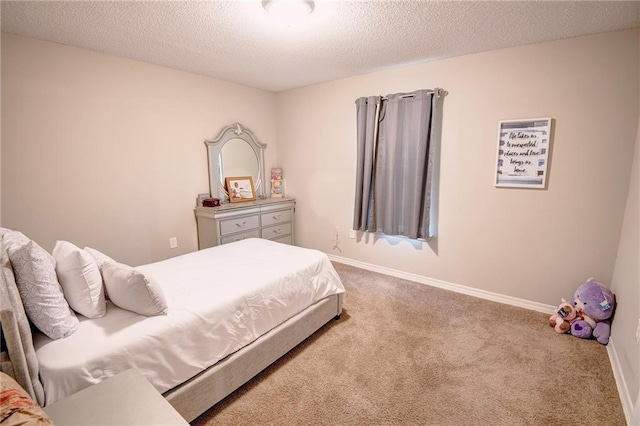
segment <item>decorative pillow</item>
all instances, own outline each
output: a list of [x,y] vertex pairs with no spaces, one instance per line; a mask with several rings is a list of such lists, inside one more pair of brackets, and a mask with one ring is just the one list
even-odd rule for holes
[[56,263],[55,270],[67,301],[73,310],[89,318],[100,318],[106,314],[106,305],[102,279],[98,266],[93,257],[86,251],[67,241],[57,241],[52,253]]
[[7,246],[10,261],[14,269],[17,285],[28,317],[33,324],[50,338],[55,340],[69,336],[77,330],[79,322],[73,313],[64,297],[62,289],[57,279],[55,271],[55,261],[53,257],[33,241],[29,241],[27,244],[17,249]]
[[0,371],[0,423],[8,425],[53,425],[53,422],[40,406],[30,398],[26,391],[10,376]]
[[108,293],[112,302],[119,307],[128,310],[147,316],[163,315],[167,313],[168,308],[165,296],[161,287],[157,281],[152,277],[144,274],[127,265],[114,262],[105,262],[102,266],[102,272],[105,285]]
[[52,339],[59,339],[72,334],[77,330],[79,322],[69,307],[55,273],[55,261],[52,256],[41,247],[18,231],[9,230],[3,227],[2,234],[2,239],[13,267],[17,285],[29,320],[39,329]]
[[22,247],[29,243],[31,240],[23,234],[21,232],[12,230],[5,228],[0,228],[0,233],[2,237],[2,241],[7,251],[8,252],[17,250]]
[[[7,252],[0,243],[0,258],[2,269],[0,276],[0,319],[3,337],[2,342],[2,349],[10,354],[13,373],[13,377],[28,394],[37,402],[42,404],[45,402],[43,386],[39,378],[39,364],[33,344],[31,324],[28,319],[15,279],[15,275]],[[0,364],[3,356],[0,356]]]

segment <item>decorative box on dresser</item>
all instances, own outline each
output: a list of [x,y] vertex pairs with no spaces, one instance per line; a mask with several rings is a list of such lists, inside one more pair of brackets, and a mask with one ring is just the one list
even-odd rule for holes
[[287,198],[267,198],[248,202],[222,204],[217,207],[196,207],[195,212],[197,224],[199,249],[202,249],[241,240],[247,238],[262,238],[293,245],[294,243],[295,199]]

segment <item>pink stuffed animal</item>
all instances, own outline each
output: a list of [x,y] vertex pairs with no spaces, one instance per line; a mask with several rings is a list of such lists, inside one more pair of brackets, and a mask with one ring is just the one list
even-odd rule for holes
[[554,328],[557,333],[568,333],[571,329],[571,322],[576,318],[577,314],[576,309],[564,299],[561,299],[561,303],[557,309],[555,314],[549,318],[549,325]]

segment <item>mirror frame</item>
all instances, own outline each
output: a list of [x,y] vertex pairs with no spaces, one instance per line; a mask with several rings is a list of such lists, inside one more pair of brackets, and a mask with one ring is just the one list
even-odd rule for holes
[[204,142],[207,148],[208,159],[209,181],[210,197],[217,198],[222,202],[228,202],[229,198],[223,182],[220,181],[220,154],[225,143],[232,139],[240,139],[245,141],[252,149],[256,156],[258,163],[258,173],[257,182],[254,182],[255,192],[258,199],[266,198],[265,186],[266,187],[264,160],[264,151],[268,145],[261,143],[253,132],[239,123],[235,123],[224,128],[217,137],[205,140]]

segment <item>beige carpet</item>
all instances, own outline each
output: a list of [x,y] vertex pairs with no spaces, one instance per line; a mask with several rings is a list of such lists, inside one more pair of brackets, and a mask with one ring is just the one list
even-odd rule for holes
[[334,425],[626,425],[605,345],[567,335],[557,335],[547,324],[547,315],[405,281],[340,264],[334,264],[347,289],[342,319],[331,322],[240,389],[194,421],[194,425],[304,425],[311,424]]

